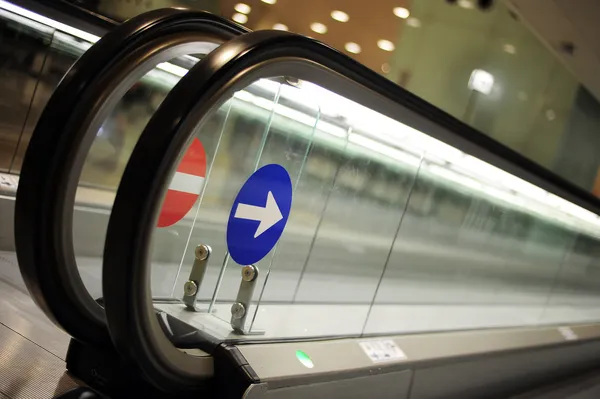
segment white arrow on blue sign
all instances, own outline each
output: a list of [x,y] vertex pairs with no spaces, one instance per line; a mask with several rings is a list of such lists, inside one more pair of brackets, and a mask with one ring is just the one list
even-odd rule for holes
[[241,265],[255,264],[266,256],[276,244],[284,230],[292,206],[292,185],[290,177],[286,169],[277,164],[270,164],[262,167],[253,173],[244,184],[238,193],[233,203],[228,220],[226,238],[229,253],[233,260]]

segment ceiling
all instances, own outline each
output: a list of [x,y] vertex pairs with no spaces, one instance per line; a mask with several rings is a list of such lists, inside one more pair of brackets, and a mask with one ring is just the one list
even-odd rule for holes
[[[377,0],[377,6],[365,7],[364,0],[276,0],[274,4],[268,4],[260,0],[220,0],[220,14],[230,19],[235,12],[234,7],[241,2],[250,6],[251,10],[247,15],[249,20],[244,24],[253,30],[266,29],[272,29],[275,24],[285,24],[290,31],[302,34],[324,42],[346,53],[376,71],[382,72],[392,53],[378,48],[378,40],[387,40],[393,43],[397,42],[404,21],[392,13],[395,6],[409,8],[409,0]],[[348,22],[339,22],[333,19],[330,13],[335,10],[344,11],[349,17]],[[357,43],[361,49],[360,53],[354,54],[344,50],[347,42]],[[325,25],[327,32],[323,34],[316,33],[311,28],[311,24],[316,22]],[[373,26],[373,29],[365,29],[365,26]]]
[[[284,24],[292,31],[313,37],[341,50],[376,71],[385,72],[391,53],[378,48],[377,41],[383,39],[397,43],[405,23],[392,12],[395,6],[410,9],[411,0],[377,0],[376,6],[365,6],[364,0],[275,0],[274,4],[269,4],[263,0],[243,0],[252,8],[245,25],[254,30],[263,29],[272,29],[275,24]],[[600,0],[503,0],[508,6],[557,56],[585,87],[600,101],[600,41],[596,40],[600,35]],[[220,15],[231,18],[235,12],[234,8],[241,0],[220,0]],[[333,10],[345,11],[350,16],[348,22],[336,22],[330,15]],[[352,54],[344,50],[345,44],[352,41],[360,45],[362,51],[358,54]],[[327,32],[322,35],[311,30],[311,25],[315,22],[323,23],[327,28]],[[372,30],[363,28],[372,25]],[[425,0],[429,1],[446,1],[444,0]]]
[[586,88],[600,101],[600,40],[600,1],[596,0],[506,0],[509,7],[539,36]]
[[[236,4],[245,3],[251,7],[246,24],[251,30],[272,29],[275,24],[285,24],[288,29],[320,40],[346,53],[376,71],[385,72],[392,52],[380,49],[376,43],[382,39],[398,44],[403,29],[411,18],[404,20],[393,14],[394,7],[403,7],[410,10],[415,0],[374,0],[370,3],[359,0],[134,0],[70,0],[85,3],[101,4],[114,11],[121,10],[124,18],[146,10],[176,4],[212,10],[230,19],[233,15]],[[494,0],[504,2],[556,55],[588,90],[600,101],[600,50],[600,0]],[[333,10],[343,11],[349,15],[348,22],[339,22],[330,17]],[[354,42],[361,46],[360,54],[351,54],[343,49],[348,42]],[[310,29],[313,22],[318,22],[327,26],[327,33],[319,34]],[[475,0],[452,0],[459,5],[462,1],[475,4]],[[423,2],[445,2],[450,0],[417,0]]]

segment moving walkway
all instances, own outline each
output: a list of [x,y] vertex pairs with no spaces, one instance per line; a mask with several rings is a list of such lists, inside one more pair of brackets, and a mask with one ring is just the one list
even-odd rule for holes
[[[194,396],[204,393],[235,397],[505,397],[551,380],[594,368],[599,356],[595,261],[600,207],[597,199],[332,49],[310,39],[283,32],[252,32],[205,13],[162,10],[135,18],[109,32],[79,59],[47,102],[28,146],[19,180],[15,213],[15,233],[19,266],[32,296],[48,317],[73,337],[67,358],[69,371],[91,386],[114,397],[143,392],[154,397]],[[149,119],[140,121],[138,131],[116,139],[114,113],[140,82],[153,82],[161,93]],[[92,173],[108,143],[123,162],[113,165],[116,177],[102,199],[84,179],[102,178]]]

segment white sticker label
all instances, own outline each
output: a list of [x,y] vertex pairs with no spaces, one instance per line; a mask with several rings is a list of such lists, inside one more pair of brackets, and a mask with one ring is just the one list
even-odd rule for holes
[[3,187],[12,188],[16,188],[17,185],[16,180],[14,177],[8,175],[0,174],[0,187],[5,186]]
[[359,342],[359,344],[367,355],[374,363],[398,360],[402,360],[407,358],[405,354],[396,344],[393,340],[390,339],[386,340],[374,340]]
[[577,334],[569,327],[559,327],[558,330],[566,340],[577,340],[578,338]]

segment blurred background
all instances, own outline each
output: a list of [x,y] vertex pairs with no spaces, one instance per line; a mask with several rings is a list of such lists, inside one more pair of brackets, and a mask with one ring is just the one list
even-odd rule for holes
[[[281,29],[308,35],[342,51],[403,87],[582,187],[600,194],[598,171],[600,164],[600,119],[599,90],[593,70],[599,59],[593,49],[593,23],[584,19],[600,6],[589,0],[579,1],[577,9],[572,11],[568,1],[517,0],[503,1],[453,0],[379,0],[375,2],[352,0],[137,0],[68,0],[84,8],[119,21],[155,8],[178,6],[207,10],[237,21],[252,29]],[[30,132],[45,101],[66,70],[87,47],[81,40],[55,34],[49,27],[18,24],[0,16],[0,80],[5,89],[0,95],[0,171],[18,172]],[[145,103],[141,110],[113,116],[110,131],[127,130],[129,125],[142,125],[153,108]],[[122,107],[136,107],[135,96],[150,96],[141,87]],[[119,134],[111,139],[116,148],[126,144],[125,135]],[[113,153],[106,162],[104,173],[116,165]],[[79,47],[59,44],[66,41],[77,42]],[[160,94],[151,103],[160,104]],[[25,36],[31,47],[23,47]],[[13,101],[20,97],[19,106]]]
[[[455,0],[379,0],[371,3],[357,0],[248,0],[244,2],[229,0],[94,0],[81,3],[115,19],[125,19],[147,9],[175,5],[208,10],[238,21],[252,29],[286,29],[316,38],[348,54],[419,96],[580,185],[593,191],[598,172],[600,144],[598,136],[600,109],[592,82],[578,82],[585,76],[574,76],[572,70],[576,68],[570,37],[552,43],[544,30],[559,15],[553,29],[560,35],[565,24],[576,25],[587,14],[592,16],[599,6],[588,0],[578,2],[576,11],[565,1],[499,1]],[[467,84],[475,69],[491,73],[494,82],[490,92],[482,95]],[[544,14],[543,26],[537,26],[537,14]],[[579,44],[578,53],[586,51]],[[585,23],[586,30],[594,25]],[[570,156],[576,150],[578,157]]]

